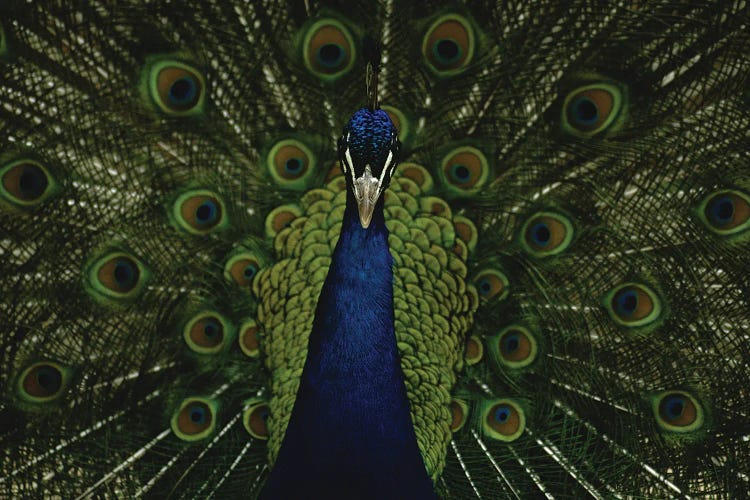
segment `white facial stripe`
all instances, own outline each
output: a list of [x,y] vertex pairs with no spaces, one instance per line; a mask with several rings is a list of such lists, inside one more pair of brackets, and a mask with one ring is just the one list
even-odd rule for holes
[[389,166],[393,157],[393,152],[391,151],[390,150],[380,177],[379,182],[379,189],[382,185],[386,174],[387,172],[388,174]]
[[[345,151],[345,164],[348,164],[348,167],[353,169],[353,162],[349,148],[347,147]],[[346,166],[345,168],[345,174],[346,172]]]

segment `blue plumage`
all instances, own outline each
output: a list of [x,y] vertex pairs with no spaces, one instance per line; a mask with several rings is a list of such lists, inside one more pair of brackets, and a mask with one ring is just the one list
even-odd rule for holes
[[[388,246],[388,231],[385,225],[382,196],[378,199],[369,228],[363,228],[358,218],[356,202],[351,187],[347,191],[347,205],[341,232],[318,303],[306,361],[295,405],[279,455],[262,495],[267,498],[324,498],[330,496],[346,498],[433,498],[434,494],[417,445],[395,339],[394,324],[392,259]],[[353,161],[352,170],[360,171],[366,162],[379,175],[392,142],[393,127],[386,113],[364,109],[355,113],[344,132]]]

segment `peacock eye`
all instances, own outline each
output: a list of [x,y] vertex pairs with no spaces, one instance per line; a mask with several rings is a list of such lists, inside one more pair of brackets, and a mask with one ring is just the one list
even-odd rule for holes
[[210,191],[199,190],[184,193],[175,200],[172,211],[172,215],[179,228],[196,235],[204,235],[216,230],[224,229],[228,224],[223,202],[218,195]]
[[310,180],[314,178],[315,157],[307,146],[298,140],[288,139],[277,142],[271,149],[267,157],[267,167],[271,176],[278,185],[288,189],[303,190],[309,187]]
[[91,287],[88,291],[97,299],[131,299],[137,296],[142,290],[148,278],[148,273],[144,266],[134,257],[123,252],[113,252],[102,257],[89,267],[86,274],[88,283]]
[[657,422],[663,429],[674,432],[691,432],[701,427],[703,423],[704,419],[703,411],[700,405],[692,396],[685,392],[679,391],[667,391],[657,395],[653,399],[652,406]]
[[453,399],[449,405],[451,416],[450,430],[454,433],[460,430],[466,423],[469,411],[468,405],[465,401],[458,399]]
[[522,243],[525,249],[531,254],[538,257],[543,257],[558,254],[565,250],[571,243],[573,236],[573,227],[570,221],[565,217],[559,214],[550,212],[543,212],[535,215],[528,219],[524,225],[522,232],[523,234]]
[[524,327],[518,326],[512,326],[506,328],[496,335],[492,337],[493,346],[496,353],[496,358],[501,364],[513,369],[523,368],[533,363],[537,356],[538,348],[536,340],[530,331]]
[[270,415],[270,408],[266,401],[262,399],[256,398],[245,402],[248,406],[243,415],[243,424],[247,432],[254,438],[264,440],[268,439],[269,432],[267,426],[267,421]]
[[475,249],[478,242],[478,231],[475,224],[471,220],[466,217],[458,215],[453,216],[455,234],[466,246],[469,252],[473,252]]
[[314,23],[308,30],[304,40],[303,54],[306,67],[323,80],[333,80],[341,76],[351,69],[355,58],[355,53],[353,39],[347,28],[337,20],[329,18]]
[[239,342],[240,348],[245,355],[252,358],[257,358],[260,352],[259,347],[260,343],[259,334],[259,329],[256,322],[252,319],[247,319],[240,327]]
[[150,64],[149,92],[151,99],[157,106],[160,111],[173,116],[185,116],[192,115],[202,112],[205,96],[205,84],[203,76],[197,69],[179,61],[163,60]]
[[225,265],[224,272],[225,278],[232,281],[242,287],[247,287],[251,285],[255,277],[261,269],[261,265],[255,254],[251,252],[242,252],[231,257]]
[[446,15],[436,20],[427,31],[422,41],[422,53],[429,67],[438,75],[445,76],[458,73],[466,67],[471,60],[475,48],[474,33],[467,19],[457,15]]
[[204,312],[198,314],[188,321],[183,330],[183,338],[190,349],[199,354],[213,354],[219,352],[226,344],[226,339],[231,330],[231,326],[226,318],[222,315],[214,311]]
[[743,193],[739,191],[729,190],[722,190],[707,197],[702,203],[701,218],[706,225],[714,232],[721,235],[726,235],[737,234],[750,228],[750,199]]
[[525,429],[525,414],[521,407],[515,402],[509,399],[499,399],[484,402],[483,418],[482,421],[484,433],[491,438],[506,442],[511,442],[519,438]]
[[464,359],[468,365],[474,365],[481,361],[484,353],[484,348],[481,340],[477,336],[473,335],[466,340],[465,346],[465,350]]
[[176,436],[185,441],[196,441],[204,438],[210,435],[215,428],[216,413],[218,406],[214,401],[203,398],[193,397],[183,400],[178,410],[173,416],[171,422],[171,427]]
[[22,159],[11,162],[0,168],[0,194],[6,200],[16,206],[27,207],[38,205],[52,194],[56,184],[46,168],[32,160]]
[[291,225],[292,221],[301,216],[302,212],[298,206],[294,205],[283,205],[271,211],[266,218],[265,225],[266,233],[269,238],[273,238],[280,232]]
[[70,370],[56,363],[50,362],[40,362],[30,366],[23,371],[18,381],[18,394],[23,400],[33,403],[43,403],[52,401],[61,395],[69,382],[70,374]]
[[635,283],[629,283],[618,286],[610,292],[604,300],[611,317],[618,323],[624,326],[633,327],[646,325],[656,320],[659,316],[661,312],[661,307],[660,302],[656,294],[649,288],[644,285]]
[[563,129],[570,134],[582,137],[591,137],[606,130],[615,124],[623,108],[623,102],[622,93],[615,85],[600,83],[577,88],[568,94],[565,99],[563,105],[562,117]]
[[477,274],[473,281],[481,299],[485,301],[490,301],[494,299],[501,300],[507,297],[509,292],[508,288],[509,284],[508,278],[500,271],[496,269],[485,269]]
[[482,152],[475,148],[466,146],[457,148],[449,152],[443,159],[441,163],[442,167],[441,170],[443,179],[451,189],[454,195],[459,196],[467,196],[473,193],[477,189],[483,186],[489,177],[489,167],[486,159]]

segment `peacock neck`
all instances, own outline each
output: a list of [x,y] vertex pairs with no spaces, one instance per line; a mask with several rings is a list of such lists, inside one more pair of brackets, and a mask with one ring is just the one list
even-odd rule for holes
[[293,411],[280,452],[265,490],[269,497],[398,498],[434,498],[432,484],[426,473],[416,441],[397,348],[394,329],[392,259],[388,247],[388,237],[381,198],[368,229],[362,228],[352,203],[348,203],[341,232],[317,306],[307,357]]

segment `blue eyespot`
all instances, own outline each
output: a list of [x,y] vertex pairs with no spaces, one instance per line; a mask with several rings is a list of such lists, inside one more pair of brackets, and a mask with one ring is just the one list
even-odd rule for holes
[[212,319],[207,319],[204,324],[204,335],[209,338],[213,338],[218,335],[221,331],[221,325],[217,321]]
[[708,207],[711,221],[719,226],[724,226],[732,222],[735,211],[735,205],[733,200],[728,196],[718,196],[711,200]]
[[494,415],[495,421],[500,424],[503,424],[507,422],[512,412],[511,408],[505,405],[498,405],[495,410]]
[[258,271],[258,266],[255,264],[250,264],[245,267],[245,268],[243,272],[243,275],[246,280],[251,280],[254,278]]
[[216,204],[213,200],[208,199],[201,203],[196,210],[195,216],[196,222],[200,225],[209,225],[214,223],[217,219],[219,211]]
[[134,287],[138,278],[138,271],[133,262],[129,259],[120,258],[116,260],[114,267],[113,275],[118,287],[122,289],[130,289]]
[[492,284],[488,278],[481,278],[477,283],[477,287],[479,292],[483,297],[487,297],[492,291]]
[[664,399],[662,406],[664,410],[663,413],[664,419],[670,422],[679,419],[683,415],[686,405],[685,398],[679,395],[671,395]]
[[304,164],[304,159],[297,157],[293,157],[286,160],[284,164],[285,172],[291,175],[296,175],[300,173],[303,168]]
[[40,388],[49,393],[56,393],[62,385],[62,375],[60,371],[50,366],[41,366],[36,371],[36,380]]
[[513,334],[503,336],[502,342],[503,340],[502,353],[508,356],[512,355],[516,351],[517,351],[520,345],[520,337],[518,333],[511,333]]
[[329,69],[336,68],[341,64],[345,57],[345,50],[341,45],[334,43],[325,43],[318,49],[317,56],[318,63],[323,67]]
[[169,88],[168,96],[171,104],[175,106],[182,106],[192,104],[196,97],[198,90],[198,85],[194,77],[187,75],[174,81]]
[[190,410],[189,417],[192,423],[199,425],[205,423],[206,419],[206,410],[202,407],[195,407]]
[[450,166],[450,173],[451,179],[460,184],[464,184],[468,183],[471,179],[471,173],[470,169],[466,166],[462,164],[454,164]]
[[538,222],[531,227],[530,234],[533,244],[538,247],[542,248],[546,247],[549,243],[551,238],[551,232],[549,226],[546,222]]
[[24,167],[19,179],[19,188],[21,196],[24,200],[34,200],[40,197],[45,191],[48,185],[48,179],[44,172],[38,167],[35,165],[31,164]]
[[572,117],[575,125],[586,126],[591,126],[599,120],[599,111],[595,102],[591,99],[585,96],[581,96],[574,100],[571,105]]
[[615,295],[615,308],[618,315],[622,317],[627,317],[633,315],[638,308],[638,294],[636,290],[632,288],[624,288]]
[[451,38],[438,39],[432,46],[433,56],[437,62],[443,65],[450,65],[456,63],[463,55],[461,48],[457,42],[457,41]]

